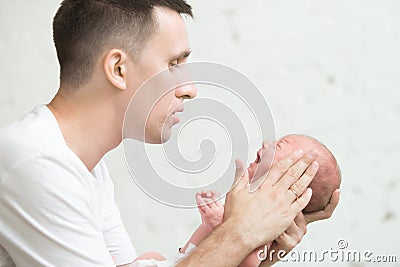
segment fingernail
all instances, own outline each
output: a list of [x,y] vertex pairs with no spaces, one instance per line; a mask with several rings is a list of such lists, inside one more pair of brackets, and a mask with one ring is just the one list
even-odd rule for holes
[[297,150],[296,150],[294,154],[294,155],[298,157],[299,156],[303,154],[303,150],[301,149]]
[[312,188],[308,187],[310,188],[307,188],[307,194],[312,195]]
[[315,158],[317,156],[317,152],[313,150],[312,150],[308,152],[307,156],[310,158]]
[[235,161],[236,169],[241,169],[243,165],[241,160],[237,159]]
[[267,140],[266,142],[265,140],[262,144],[262,148],[265,149],[269,147]]
[[319,166],[319,163],[317,161],[313,161],[312,165],[311,166],[311,170],[314,171],[318,170]]

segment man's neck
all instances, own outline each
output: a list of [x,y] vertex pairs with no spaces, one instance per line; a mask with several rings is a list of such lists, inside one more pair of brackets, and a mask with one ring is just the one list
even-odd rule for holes
[[95,167],[105,154],[119,145],[122,139],[122,119],[113,108],[110,104],[110,101],[103,101],[101,95],[97,95],[95,99],[90,95],[90,91],[86,92],[82,89],[77,93],[69,94],[64,93],[62,88],[48,105],[48,107],[54,115],[58,123],[65,140],[68,146],[82,161],[90,172]]

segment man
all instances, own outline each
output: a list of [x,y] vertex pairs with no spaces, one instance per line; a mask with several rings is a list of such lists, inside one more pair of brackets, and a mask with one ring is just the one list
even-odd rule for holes
[[[181,14],[192,15],[191,7],[182,0],[149,0],[143,1],[121,0],[64,0],[53,21],[54,39],[61,70],[59,91],[49,105],[37,108],[19,121],[0,129],[0,266],[114,266],[112,258],[116,258],[116,266],[129,266],[135,258],[136,254],[122,223],[113,199],[113,185],[102,157],[121,143],[123,119],[130,99],[144,81],[159,71],[186,62],[190,52],[186,30]],[[228,194],[223,223],[178,266],[237,266],[248,253],[260,245],[277,238],[276,248],[288,251],[294,247],[305,233],[307,222],[330,217],[338,201],[338,193],[332,197],[332,202],[324,212],[305,218],[301,212],[311,197],[311,192],[306,189],[318,168],[315,152],[297,151],[273,167],[262,187],[252,195],[247,191],[248,176],[242,163],[237,161],[236,187]],[[185,99],[196,97],[196,89],[192,86],[182,86],[171,92],[158,103],[150,115],[146,128],[146,141],[153,143],[164,143],[165,128],[170,129],[176,121],[166,114],[174,113]],[[239,218],[251,218],[244,222]],[[264,264],[271,265],[276,259]],[[297,195],[292,194],[293,187]]]

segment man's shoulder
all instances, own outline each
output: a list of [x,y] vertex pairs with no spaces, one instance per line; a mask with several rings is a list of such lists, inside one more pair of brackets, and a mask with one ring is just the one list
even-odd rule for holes
[[16,165],[31,158],[36,156],[50,154],[54,152],[56,147],[63,143],[57,132],[57,127],[52,120],[52,118],[47,112],[43,106],[35,109],[20,119],[0,128],[0,173],[6,171]]

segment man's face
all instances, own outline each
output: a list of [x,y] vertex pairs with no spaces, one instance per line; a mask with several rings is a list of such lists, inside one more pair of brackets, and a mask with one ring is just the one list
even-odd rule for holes
[[[185,23],[182,17],[176,12],[166,8],[156,8],[155,13],[158,20],[158,27],[153,34],[142,51],[136,70],[136,76],[141,77],[143,82],[155,74],[168,68],[172,69],[174,65],[185,63],[190,52],[188,37]],[[172,127],[180,121],[175,113],[183,111],[183,100],[196,97],[196,88],[192,85],[185,85],[170,91],[161,98],[155,105],[147,119],[145,139],[146,143],[162,143],[166,141],[170,138]]]

